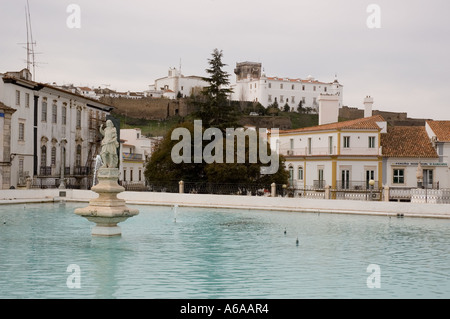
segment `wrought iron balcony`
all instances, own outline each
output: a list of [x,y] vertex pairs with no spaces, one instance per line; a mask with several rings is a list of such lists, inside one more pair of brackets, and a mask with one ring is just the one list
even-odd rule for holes
[[131,160],[142,161],[143,159],[143,158],[142,154],[135,153],[131,153],[123,152],[122,155],[123,160]]

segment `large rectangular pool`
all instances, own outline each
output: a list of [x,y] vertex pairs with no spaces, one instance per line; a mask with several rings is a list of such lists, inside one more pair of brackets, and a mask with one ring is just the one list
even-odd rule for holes
[[450,221],[442,219],[406,218],[239,210],[190,208],[180,207],[176,212],[170,207],[128,205],[139,209],[140,214],[120,224],[123,236],[115,238],[97,238],[91,236],[92,223],[72,212],[78,207],[86,207],[86,203],[31,204],[0,205],[0,298],[288,298],[450,298]]

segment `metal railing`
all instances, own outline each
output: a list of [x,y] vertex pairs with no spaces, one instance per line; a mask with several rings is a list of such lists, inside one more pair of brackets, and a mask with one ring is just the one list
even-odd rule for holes
[[[336,183],[336,188],[340,190],[369,190],[370,188],[369,181],[359,181],[341,180],[337,180]],[[375,180],[375,185],[378,185],[378,181]]]
[[[280,146],[279,150],[280,154],[290,156],[311,156],[338,155],[337,150],[336,145],[330,149],[330,147],[314,147],[310,148],[306,147],[300,148],[292,148],[284,146]],[[341,146],[340,153],[342,155],[371,155],[375,156],[381,154],[381,150],[378,148],[360,147],[342,148]]]
[[143,155],[138,153],[132,153],[122,152],[122,156],[123,160],[141,160],[143,159]]
[[41,166],[39,170],[39,175],[42,176],[51,176],[52,174],[52,167],[50,166]]
[[[184,182],[184,193],[197,194],[210,194],[233,195],[242,195],[265,196],[270,195],[271,187],[270,183],[266,184],[256,183],[216,183],[198,181],[194,182]],[[179,193],[179,181],[163,181],[165,182],[147,181],[146,186],[147,191],[160,192]],[[280,195],[283,194],[283,186],[277,183],[276,188],[276,193]]]

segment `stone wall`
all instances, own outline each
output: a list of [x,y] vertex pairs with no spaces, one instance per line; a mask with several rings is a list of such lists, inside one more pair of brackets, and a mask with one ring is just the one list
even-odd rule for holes
[[173,100],[162,98],[151,98],[131,99],[119,97],[118,98],[104,97],[100,101],[109,104],[115,107],[114,112],[130,117],[141,118],[149,120],[156,120],[167,119],[168,117],[176,115],[185,116],[192,112],[193,108],[188,105],[184,99],[177,100]]
[[[401,126],[424,126],[426,119],[422,119],[408,118],[406,112],[391,112],[385,111],[373,110],[372,115],[381,115],[390,125]],[[364,117],[364,110],[353,107],[344,106],[339,109],[339,118],[347,120],[350,120]]]

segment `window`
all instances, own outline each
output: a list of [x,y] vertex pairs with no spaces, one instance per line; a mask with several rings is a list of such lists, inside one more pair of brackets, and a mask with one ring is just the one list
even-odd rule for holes
[[329,154],[333,154],[333,137],[331,136],[328,137],[328,142]]
[[123,173],[123,181],[126,181],[126,168],[124,168]]
[[25,93],[25,107],[29,108],[30,106],[30,95],[29,93]]
[[281,82],[280,87],[280,89],[283,89],[283,84]]
[[76,152],[75,165],[76,167],[80,167],[81,165],[81,145],[78,144],[76,148]]
[[316,91],[316,86],[313,86],[313,91]]
[[302,104],[303,106],[306,102],[306,98],[304,97],[302,97]]
[[19,141],[24,141],[24,134],[25,124],[23,123],[19,123]]
[[344,189],[349,189],[349,178],[350,180],[349,172],[351,172],[347,169],[345,169],[341,171],[341,188]]
[[16,90],[16,105],[20,106],[20,91],[18,90]]
[[41,120],[42,122],[46,122],[47,120],[47,102],[45,101],[43,101],[42,104],[41,116]]
[[370,136],[368,139],[368,147],[371,148],[375,148],[375,138],[374,136]]
[[294,175],[294,171],[292,166],[290,166],[289,169],[289,182],[292,183],[293,181]]
[[24,158],[19,158],[19,176],[23,176],[24,174]]
[[350,136],[344,136],[343,139],[344,144],[343,147],[346,148],[350,148]]
[[271,83],[269,81],[268,86],[268,88],[271,88]]
[[293,96],[291,96],[291,102],[294,103],[295,103],[295,97]]
[[56,165],[56,148],[54,145],[51,150],[51,165],[54,165],[52,166]]
[[272,95],[268,95],[268,102],[272,102]]
[[370,189],[370,183],[369,185],[370,180],[374,180],[375,182],[375,170],[373,169],[367,169],[366,172],[366,189]]
[[305,91],[305,85],[302,85],[302,90]]
[[294,90],[295,89],[295,85],[293,84],[292,83],[291,89]]
[[318,188],[324,188],[325,184],[324,179],[324,169],[322,168],[318,168]]
[[67,107],[64,106],[62,109],[62,125],[66,125],[67,113]]
[[423,169],[423,184],[425,188],[433,188],[433,170],[431,169]]
[[282,95],[280,95],[280,102],[284,102],[284,96]]
[[140,182],[142,179],[142,170],[139,169],[138,174],[138,178]]
[[45,167],[46,166],[47,158],[47,149],[45,145],[44,144],[41,148],[41,167]]
[[294,147],[294,140],[292,137],[290,140],[290,149],[292,150]]
[[308,154],[311,154],[312,152],[312,138],[308,138]]
[[304,167],[300,166],[298,168],[298,178],[299,180],[303,180],[303,168]]
[[57,107],[56,103],[53,103],[52,106],[52,123],[56,124],[57,122]]
[[324,92],[327,92],[327,87],[324,87]]
[[404,169],[394,169],[393,172],[393,183],[396,184],[404,184]]
[[76,128],[81,128],[81,110],[77,110],[76,121]]

